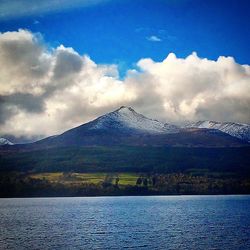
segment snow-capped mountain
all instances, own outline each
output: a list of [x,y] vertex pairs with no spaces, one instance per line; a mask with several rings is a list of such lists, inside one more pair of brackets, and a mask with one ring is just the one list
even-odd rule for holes
[[[25,144],[25,149],[31,148],[32,149],[38,148],[78,146],[117,146],[121,145],[134,146],[167,146],[200,147],[229,147],[248,146],[250,141],[250,125],[234,123],[222,123],[211,121],[203,121],[190,123],[182,127],[178,127],[171,124],[165,124],[159,121],[145,117],[144,115],[138,113],[130,107],[123,106],[112,112],[103,115],[92,121],[66,131],[59,135],[51,136],[30,144]],[[5,144],[12,145],[8,140],[2,138],[0,141],[1,145]]]
[[245,124],[229,122],[206,121],[205,121],[200,121],[196,122],[193,122],[189,123],[184,126],[186,128],[199,128],[216,129],[221,131],[230,135],[246,141],[250,142],[250,126],[249,124]]
[[247,143],[240,140],[216,129],[184,128],[180,128],[174,125],[169,124],[165,124],[159,121],[148,118],[129,107],[123,106],[116,110],[99,117],[94,120],[71,129],[57,136],[52,136],[36,142],[29,146],[33,148],[80,146],[135,146],[169,146],[206,147],[245,146]]
[[5,145],[15,145],[13,143],[8,140],[4,138],[0,138],[0,146]]
[[133,130],[138,132],[154,134],[163,133],[176,133],[180,130],[177,126],[169,124],[165,124],[159,121],[148,118],[143,115],[138,113],[130,107],[123,106],[118,109],[110,113],[104,115],[100,117],[93,121],[93,125],[89,128],[94,130],[103,129],[108,129],[129,130]]

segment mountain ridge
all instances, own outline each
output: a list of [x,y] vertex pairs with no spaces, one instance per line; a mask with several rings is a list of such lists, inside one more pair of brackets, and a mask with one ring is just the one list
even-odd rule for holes
[[232,136],[243,140],[246,141],[250,142],[250,125],[248,124],[239,123],[231,122],[222,122],[207,120],[203,120],[205,121],[189,122],[183,127],[186,128],[198,128],[215,129],[219,130]]
[[[132,107],[123,106],[111,112],[105,114],[93,120],[74,128],[68,130],[59,135],[50,136],[32,143],[26,144],[31,146],[66,146],[77,145],[81,146],[112,145],[132,145],[175,146],[203,146],[207,147],[228,146],[236,146],[249,145],[250,137],[250,125],[237,123],[223,123],[212,121],[208,121],[190,122],[183,126],[177,126],[172,124],[160,122],[159,120],[149,118],[141,114],[136,112]],[[12,145],[7,143],[4,145]]]
[[157,120],[148,118],[143,115],[138,113],[130,107],[122,106],[112,112],[109,112],[89,122],[66,131],[60,135],[48,137],[33,144],[33,145],[48,146],[70,146],[74,145],[83,146],[108,146],[119,145],[142,146],[164,146],[205,147],[244,146],[247,144],[239,139],[221,131],[216,129],[196,128],[190,127],[182,128],[166,123],[165,124]]

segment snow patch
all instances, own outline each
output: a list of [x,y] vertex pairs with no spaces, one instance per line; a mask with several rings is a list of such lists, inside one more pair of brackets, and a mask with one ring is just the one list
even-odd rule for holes
[[0,146],[3,145],[15,145],[13,143],[8,140],[4,138],[0,138]]
[[205,121],[199,121],[197,122],[189,123],[184,126],[186,128],[191,128],[191,127],[195,128],[199,128],[216,129],[221,131],[230,135],[246,141],[250,142],[250,126],[249,124],[245,124],[229,122],[206,121]]

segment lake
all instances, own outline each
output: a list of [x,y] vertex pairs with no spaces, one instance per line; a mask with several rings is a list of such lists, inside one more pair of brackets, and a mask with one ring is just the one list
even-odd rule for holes
[[36,198],[0,199],[0,249],[6,249],[123,249],[230,249],[250,249],[250,196],[149,196],[147,197],[100,197],[68,198]]

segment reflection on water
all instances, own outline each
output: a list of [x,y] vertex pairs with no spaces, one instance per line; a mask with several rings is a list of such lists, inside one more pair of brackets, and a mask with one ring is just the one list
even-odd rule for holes
[[0,249],[6,249],[120,249],[124,248],[135,249],[250,249],[250,196],[177,196],[173,197],[163,196],[156,197],[110,197],[76,198],[39,198],[17,199],[0,199]]

